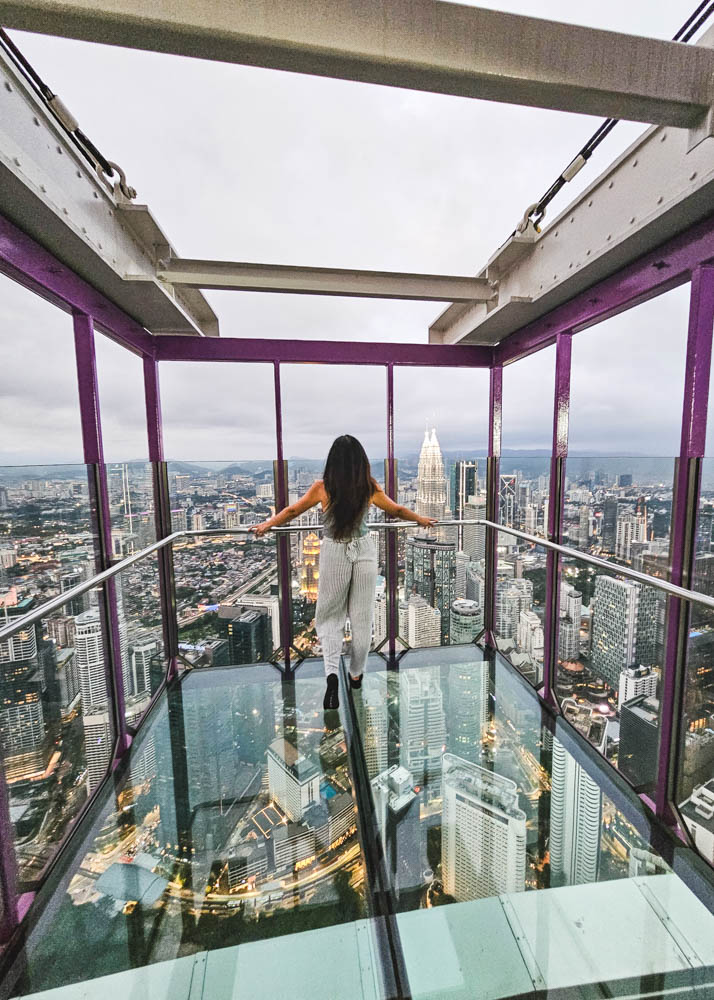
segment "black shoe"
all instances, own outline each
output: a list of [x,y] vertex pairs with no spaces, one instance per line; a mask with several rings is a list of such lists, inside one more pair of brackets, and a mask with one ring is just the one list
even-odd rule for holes
[[363,676],[362,673],[357,679],[353,678],[351,674],[349,676],[350,689],[361,689]]
[[323,708],[326,710],[334,710],[339,708],[338,683],[338,677],[335,673],[327,676],[327,683],[326,690],[323,702]]

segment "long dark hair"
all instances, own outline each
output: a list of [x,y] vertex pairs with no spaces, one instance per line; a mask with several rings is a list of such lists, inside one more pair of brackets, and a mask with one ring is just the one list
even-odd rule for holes
[[356,438],[350,435],[342,435],[333,442],[327,458],[323,475],[323,481],[328,500],[328,505],[325,515],[325,520],[333,538],[340,540],[351,537],[357,528],[376,489],[377,485],[371,474],[369,461],[362,445]]

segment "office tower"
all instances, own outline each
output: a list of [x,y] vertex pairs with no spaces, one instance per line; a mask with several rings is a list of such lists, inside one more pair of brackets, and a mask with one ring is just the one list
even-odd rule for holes
[[484,562],[482,561],[478,563],[470,563],[467,568],[466,575],[466,599],[474,601],[482,607],[484,606],[485,593]]
[[375,602],[373,624],[373,646],[377,647],[387,638],[388,600],[386,589],[386,581],[384,577],[378,575],[375,593]]
[[596,576],[593,609],[591,663],[593,672],[608,683],[614,690],[619,687],[620,675],[625,668],[637,664],[652,665],[657,646],[656,637],[657,627],[656,598],[652,589],[628,580],[621,580],[605,576]]
[[[36,777],[45,770],[50,756],[52,739],[57,735],[52,730],[58,719],[59,710],[54,647],[52,643],[42,641],[37,625],[33,625],[0,643],[0,744],[6,777],[9,782]],[[12,588],[9,592],[0,596],[0,627],[11,624],[13,620],[28,614],[36,604],[33,597],[18,599],[16,588]]]
[[141,633],[134,636],[129,646],[130,680],[130,692],[133,696],[147,692],[151,693],[158,686],[165,668],[162,652],[163,644],[161,640],[149,633]]
[[535,534],[538,529],[538,508],[535,504],[529,503],[524,507],[524,517],[523,530],[529,534]]
[[98,611],[90,610],[77,617],[75,625],[75,642],[77,666],[82,703],[82,719],[84,728],[89,787],[91,791],[99,784],[105,773],[112,754],[112,734],[108,703],[107,685],[101,620]]
[[318,589],[320,541],[317,535],[313,532],[308,532],[302,542],[302,552],[300,586],[300,596],[309,602],[313,603],[317,602]]
[[540,619],[534,611],[521,611],[519,616],[517,636],[517,643],[519,651],[524,653],[535,663],[542,663],[544,654],[544,630]]
[[227,529],[233,529],[238,528],[241,524],[241,517],[239,509],[235,503],[228,503],[224,505],[223,512],[224,527]]
[[438,794],[441,771],[441,758],[445,744],[445,722],[442,693],[438,666],[406,670],[399,674],[399,690],[400,762],[412,773],[416,784],[422,787],[428,786],[428,791]]
[[54,641],[57,647],[62,648],[73,647],[75,636],[75,618],[68,615],[58,615],[55,617],[51,618],[46,621],[45,625],[48,637]]
[[622,708],[623,703],[641,696],[650,697],[656,695],[657,685],[657,676],[650,667],[640,666],[631,666],[625,668],[620,675],[618,693],[618,709]]
[[187,511],[185,507],[179,507],[181,508],[176,508],[171,511],[171,523],[173,531],[183,531],[188,529],[188,522]]
[[613,497],[607,497],[603,504],[603,510],[601,536],[601,546],[604,551],[610,553],[615,553],[617,527],[618,505],[617,499]]
[[[482,523],[471,526],[463,524],[462,545],[463,551],[467,553],[470,559],[477,562],[485,558],[485,548],[486,528]],[[480,521],[486,519],[486,498],[482,496],[471,496],[464,506],[463,519],[467,521]]]
[[364,687],[361,699],[356,705],[360,726],[365,761],[370,779],[381,773],[388,767],[388,710],[386,685],[381,685],[377,688]]
[[619,487],[628,487],[632,486],[633,480],[632,474],[619,474],[617,478],[617,483]]
[[267,750],[269,794],[292,822],[299,822],[308,808],[319,800],[320,773],[316,764],[301,754],[293,744],[283,739],[276,739]]
[[442,634],[441,613],[437,608],[433,608],[424,598],[416,594],[411,594],[407,602],[401,602],[399,610],[399,632],[412,648],[421,647],[440,646],[442,641]]
[[6,487],[0,485],[0,510],[9,510],[9,500],[8,491]]
[[623,703],[620,710],[620,738],[618,758],[618,768],[637,789],[649,786],[656,780],[657,769],[659,736],[659,701],[651,696],[642,695],[628,702]]
[[578,660],[580,655],[580,627],[582,612],[582,594],[567,583],[561,584],[559,613],[560,617],[559,626],[559,659],[563,662],[570,662]]
[[550,849],[551,885],[571,885],[597,881],[599,871],[601,830],[602,824],[602,793],[598,785],[566,750],[557,737],[553,742],[551,801],[550,806]]
[[628,512],[617,516],[615,553],[616,557],[629,562],[632,557],[632,548],[634,543],[646,541],[646,517]]
[[689,797],[682,802],[679,808],[683,818],[698,850],[710,864],[714,864],[714,778],[695,788]]
[[466,584],[468,568],[470,564],[469,556],[464,551],[457,551],[455,555],[455,580],[454,591],[456,599],[462,598],[466,598]]
[[442,872],[444,891],[459,901],[466,901],[525,890],[526,858],[526,815],[519,807],[518,791],[515,782],[447,752],[443,757],[442,852]]
[[205,529],[205,519],[203,514],[198,511],[194,510],[191,515],[191,530],[197,531],[201,531]]
[[499,482],[499,522],[506,526],[513,527],[517,527],[518,506],[517,499],[517,482],[516,475],[507,475],[501,474]]
[[[77,565],[65,566],[60,575],[60,592],[65,593],[86,580],[90,575],[88,564]],[[73,599],[64,606],[65,613],[72,616],[77,616],[89,609],[89,592]]]
[[590,527],[590,508],[584,505],[580,507],[579,518],[579,543],[582,548],[587,548],[589,544],[591,532]]
[[418,466],[416,510],[418,514],[439,520],[444,520],[446,508],[446,481],[442,454],[434,427],[430,432],[426,429],[419,459]]
[[449,644],[450,615],[449,611],[455,596],[456,570],[456,548],[453,542],[439,541],[435,538],[409,537],[406,544],[405,590],[407,598],[413,594],[420,595],[433,607],[439,610],[441,617],[441,645]]
[[453,664],[449,667],[448,682],[449,717],[449,730],[448,735],[450,751],[457,756],[473,762],[478,762],[481,758],[481,744],[487,730],[489,719],[489,666],[487,661],[470,663]]
[[395,765],[382,771],[371,779],[372,797],[378,829],[380,834],[390,886],[398,898],[401,892],[421,886],[425,862],[423,856],[420,822],[420,809],[419,798],[414,789],[414,778],[404,766]]
[[483,628],[483,611],[476,602],[465,599],[456,599],[451,606],[450,639],[451,644],[460,644],[473,642]]
[[60,713],[63,719],[71,713],[77,706],[80,696],[79,677],[76,654],[76,650],[72,648],[67,648],[56,651],[56,673],[59,695]]
[[516,639],[521,611],[531,611],[533,591],[532,581],[524,579],[515,580],[508,577],[499,576],[497,580],[496,595],[496,632],[499,637],[504,638]]
[[451,471],[451,501],[450,505],[455,519],[464,519],[464,507],[471,497],[479,494],[478,466],[476,461],[469,461],[457,460],[454,464]]
[[230,663],[235,664],[262,662],[269,658],[272,652],[272,632],[270,624],[270,617],[265,609],[248,609],[235,607],[235,617],[228,618],[225,622],[225,635],[229,643]]

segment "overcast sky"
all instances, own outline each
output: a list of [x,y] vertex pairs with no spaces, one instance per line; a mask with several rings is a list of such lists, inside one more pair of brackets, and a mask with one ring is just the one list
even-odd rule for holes
[[[60,94],[104,155],[122,165],[141,202],[148,204],[182,256],[444,273],[476,273],[600,122],[593,118],[239,67],[17,33],[14,38],[49,85]],[[674,455],[678,445],[688,295],[683,288],[578,336],[573,347],[573,449]],[[0,329],[3,334],[3,363],[0,367],[0,419],[7,430],[0,444],[1,464],[78,461],[81,457],[70,319],[0,276]],[[274,457],[272,372],[255,366],[173,364],[162,375],[167,457],[186,461]],[[223,335],[426,343],[428,325],[441,310],[439,305],[216,292],[207,295],[219,316]],[[321,457],[334,434],[349,431],[361,437],[373,457],[385,454],[385,378],[383,370],[294,366],[283,373],[285,454]],[[483,371],[397,372],[397,450],[418,450],[426,421],[434,424],[445,449],[482,449],[486,439],[487,379]],[[660,37],[670,37],[692,9],[692,0],[578,0],[503,0],[483,6]],[[100,385],[108,460],[146,457],[140,363],[108,342],[99,349]],[[552,415],[552,350],[508,368],[504,374],[504,448],[548,448]],[[552,208],[555,215],[644,128],[623,122]]]

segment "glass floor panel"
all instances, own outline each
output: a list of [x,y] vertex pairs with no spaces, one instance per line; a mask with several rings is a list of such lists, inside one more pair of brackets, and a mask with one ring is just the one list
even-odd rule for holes
[[[17,962],[14,986],[2,995],[48,994],[87,996],[116,988],[124,975],[133,995],[141,981],[152,982],[151,996],[177,996],[206,979],[213,997],[249,995],[277,996],[275,975],[288,976],[298,997],[300,963],[295,961],[297,940],[314,966],[324,952],[358,987],[345,997],[382,997],[381,974],[373,958],[373,921],[369,920],[363,855],[344,733],[339,713],[323,713],[324,679],[320,662],[302,666],[296,682],[286,682],[272,665],[194,670],[168,691],[132,748],[127,766],[106,789],[82,840],[56,880],[48,901]],[[254,957],[263,971],[264,993],[245,967]],[[305,980],[305,996],[314,996],[315,974]]]
[[714,917],[672,868],[687,869],[691,885],[706,883],[710,908],[714,903],[710,871],[687,849],[649,822],[638,798],[612,770],[595,759],[575,733],[543,711],[533,692],[501,656],[488,661],[477,646],[410,651],[391,672],[375,656],[352,703],[371,789],[373,827],[382,847],[381,875],[389,892],[409,994],[416,998],[482,998],[488,1000],[517,996],[651,996],[701,988],[703,996],[714,997]]
[[104,789],[44,886],[0,995],[67,1000],[105,1000],[107,995],[195,1000],[237,1000],[288,996],[293,1000],[377,1000],[399,996],[433,1000],[532,998],[671,997],[714,998],[714,893],[711,870],[687,848],[651,820],[636,795],[571,729],[542,710],[535,694],[504,659],[486,660],[477,646],[412,650],[389,672],[382,657],[371,655],[361,691],[342,693],[340,713],[324,713],[322,663],[307,660],[290,683],[271,665],[193,670],[169,690],[155,708],[122,766]]

